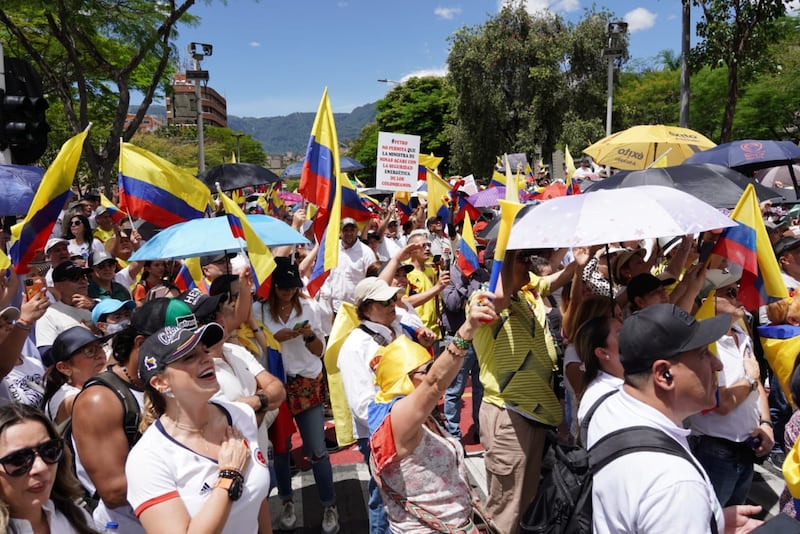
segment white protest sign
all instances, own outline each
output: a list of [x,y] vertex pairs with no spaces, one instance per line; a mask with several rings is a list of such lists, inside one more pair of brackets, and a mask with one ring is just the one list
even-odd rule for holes
[[418,177],[420,137],[415,135],[399,134],[387,132],[379,132],[377,156],[376,188],[397,191],[412,192],[416,190]]

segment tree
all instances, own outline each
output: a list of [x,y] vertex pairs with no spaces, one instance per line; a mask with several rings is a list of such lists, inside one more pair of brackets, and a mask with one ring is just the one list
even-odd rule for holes
[[[99,147],[90,141],[85,144],[83,154],[95,182],[110,188],[111,178],[118,155],[120,138],[126,141],[133,137],[154,97],[162,95],[177,56],[173,41],[177,34],[178,21],[191,25],[197,20],[187,13],[195,0],[161,2],[156,4],[149,0],[132,0],[117,2],[110,0],[54,1],[32,0],[5,0],[0,11],[0,40],[7,42],[7,55],[20,57],[33,63],[42,77],[46,95],[60,103],[71,134],[81,132],[91,122],[93,126],[90,138],[102,140]],[[132,121],[125,126],[132,91],[142,92],[143,100]]]
[[692,51],[693,72],[698,66],[707,66],[713,69],[723,63],[727,68],[727,96],[725,110],[721,125],[720,142],[727,142],[731,140],[735,113],[741,87],[768,64],[770,59],[765,52],[769,44],[775,41],[778,36],[774,22],[786,13],[785,0],[693,0],[702,10],[702,18],[697,25],[697,35],[703,39]]

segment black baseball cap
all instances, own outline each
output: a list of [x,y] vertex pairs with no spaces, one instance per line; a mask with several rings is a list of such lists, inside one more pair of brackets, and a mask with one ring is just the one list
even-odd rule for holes
[[230,260],[236,257],[237,253],[224,253],[222,254],[208,255],[200,257],[200,263],[201,267],[226,259]]
[[672,285],[676,281],[674,278],[660,279],[649,273],[642,273],[632,278],[626,288],[629,302],[633,302],[634,297],[641,297],[661,287]]
[[71,261],[67,261],[60,264],[53,269],[52,278],[54,283],[65,281],[73,281],[82,276],[92,273],[92,269],[81,267]]
[[225,295],[221,294],[210,296],[204,293],[199,288],[195,288],[180,294],[177,299],[187,304],[195,316],[202,319],[215,313],[219,307],[221,301]]
[[272,273],[272,283],[273,287],[282,289],[299,288],[305,287],[300,276],[298,266],[292,262],[290,258],[286,257],[275,257],[276,267]]
[[166,366],[177,361],[191,353],[194,348],[201,342],[208,346],[214,345],[224,338],[224,329],[218,323],[210,323],[195,329],[187,329],[175,326],[167,326],[157,331],[143,342],[139,350],[139,376],[145,384],[149,384],[151,378],[161,373]]
[[785,253],[800,247],[800,238],[792,237],[786,237],[781,239],[775,244],[774,249],[775,254],[776,258],[780,258]]
[[620,359],[626,375],[635,374],[649,370],[655,361],[661,359],[669,359],[682,353],[694,350],[718,340],[729,330],[731,323],[731,315],[723,314],[701,321],[696,320],[693,316],[673,304],[655,304],[635,313],[625,320],[619,334]]
[[88,329],[82,326],[74,326],[65,330],[58,334],[53,343],[50,353],[54,362],[59,362],[68,360],[74,353],[86,346],[96,342],[104,342],[112,336],[97,336]]

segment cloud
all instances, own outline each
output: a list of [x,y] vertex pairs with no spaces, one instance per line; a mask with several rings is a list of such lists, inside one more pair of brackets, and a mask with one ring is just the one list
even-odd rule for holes
[[255,48],[260,47],[261,45],[261,43],[257,41],[251,41],[249,44],[250,47]]
[[454,17],[462,12],[462,9],[459,7],[438,7],[434,9],[434,14],[438,17],[447,20],[452,20]]
[[340,1],[336,4],[338,8],[345,8],[349,7],[349,2],[345,1]]
[[442,77],[446,76],[448,71],[446,66],[441,67],[436,67],[424,69],[420,69],[404,75],[400,79],[401,82],[404,82],[413,77],[427,77],[431,76],[436,77]]
[[628,30],[630,33],[634,33],[638,31],[646,30],[654,27],[657,16],[655,13],[649,11],[645,8],[639,7],[625,14],[623,18],[628,24]]
[[794,16],[800,14],[800,0],[790,0],[786,5],[787,13]]
[[[525,8],[528,13],[534,14],[549,11],[553,11],[572,12],[577,11],[580,7],[580,0],[525,0]],[[498,0],[498,10],[502,8],[505,5],[511,2],[511,0]]]

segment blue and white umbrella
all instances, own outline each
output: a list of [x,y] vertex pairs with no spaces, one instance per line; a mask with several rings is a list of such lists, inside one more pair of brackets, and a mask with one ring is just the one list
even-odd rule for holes
[[[231,233],[227,217],[221,217],[195,219],[168,227],[157,234],[131,256],[130,260],[141,260],[178,259],[231,252],[237,252],[242,248],[247,248],[245,241],[234,237]],[[247,219],[257,234],[268,247],[309,243],[308,239],[284,222],[268,215],[247,215]]]

